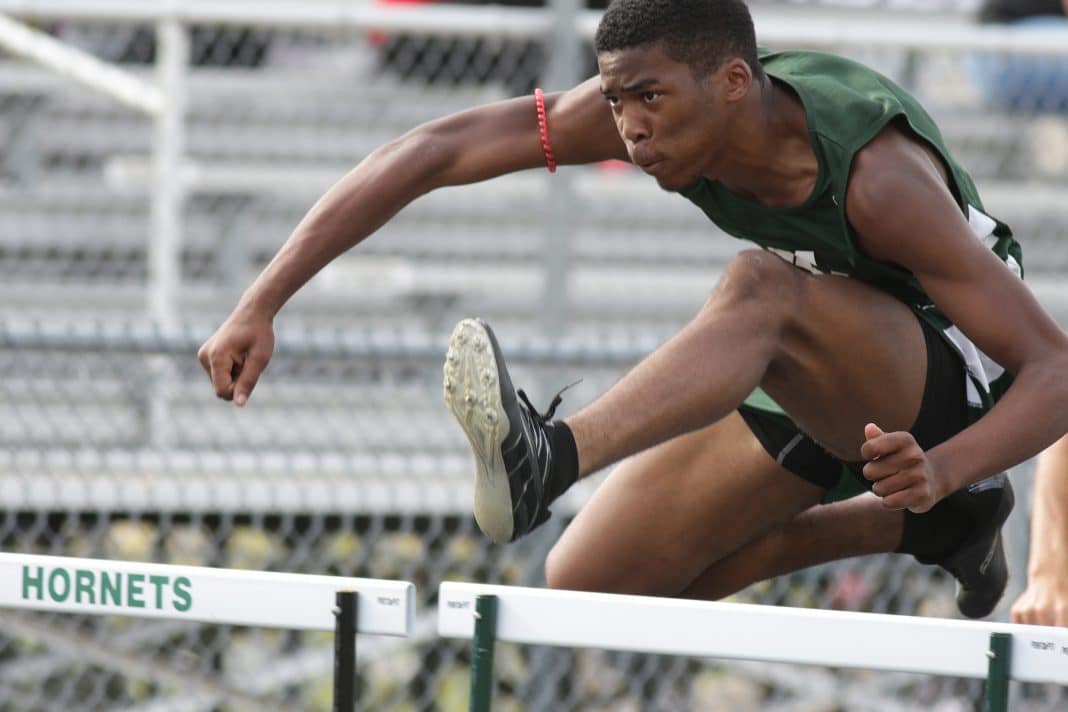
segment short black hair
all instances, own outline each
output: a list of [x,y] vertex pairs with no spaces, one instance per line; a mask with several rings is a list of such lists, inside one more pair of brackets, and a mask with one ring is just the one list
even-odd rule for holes
[[728,57],[737,56],[747,62],[756,78],[764,74],[757,57],[755,33],[750,11],[743,0],[612,0],[602,16],[595,35],[596,53],[615,51],[659,42],[670,59],[688,64],[698,79],[717,69]]

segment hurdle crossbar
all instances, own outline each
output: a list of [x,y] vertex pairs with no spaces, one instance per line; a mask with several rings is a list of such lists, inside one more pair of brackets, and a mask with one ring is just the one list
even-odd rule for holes
[[[1007,679],[1068,685],[1068,630],[1062,628],[807,609],[446,582],[439,589],[438,618],[440,636],[475,639],[475,649],[488,647],[475,633],[506,642],[641,652],[659,654],[790,663],[989,679],[988,687],[1000,695]],[[483,680],[472,680],[472,711],[489,709],[489,701],[476,699],[473,691],[493,688]],[[488,597],[496,598],[493,626],[487,625],[485,616],[475,615]],[[493,669],[481,660],[482,675]],[[1011,666],[1009,649],[1004,635],[1011,637]],[[1001,641],[992,645],[996,633]]]
[[328,631],[335,631],[335,710],[349,712],[355,707],[355,633],[410,636],[414,626],[415,589],[411,582],[172,565],[9,553],[0,553],[0,608],[16,608],[76,614],[114,615],[257,627]]

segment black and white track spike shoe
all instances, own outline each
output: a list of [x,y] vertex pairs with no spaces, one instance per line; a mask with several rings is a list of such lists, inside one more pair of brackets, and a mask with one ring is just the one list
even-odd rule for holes
[[546,414],[538,413],[523,393],[514,389],[497,341],[489,325],[480,319],[465,319],[458,324],[451,335],[444,368],[444,400],[467,436],[475,458],[476,469],[474,513],[477,524],[492,541],[499,543],[513,541],[533,530],[549,517],[548,504],[567,487],[554,486],[553,455],[548,429],[550,421],[561,399],[558,393]]

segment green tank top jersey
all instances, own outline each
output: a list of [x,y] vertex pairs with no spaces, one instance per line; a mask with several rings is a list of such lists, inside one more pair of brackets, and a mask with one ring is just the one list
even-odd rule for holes
[[[760,60],[768,76],[792,89],[804,105],[811,142],[820,167],[815,187],[804,204],[784,208],[770,207],[736,196],[717,181],[702,179],[680,192],[702,209],[715,224],[732,236],[752,241],[800,268],[813,273],[836,274],[864,281],[898,298],[936,328],[960,354],[969,372],[966,397],[976,419],[989,409],[1008,386],[1012,376],[978,350],[933,303],[913,274],[897,265],[872,259],[857,249],[857,235],[846,218],[844,204],[851,166],[856,153],[892,122],[910,130],[940,155],[949,171],[952,193],[977,238],[995,252],[1018,277],[1022,277],[1022,253],[1008,226],[986,214],[972,179],[951,155],[936,124],[914,98],[889,79],[856,62],[828,54],[804,51],[761,52]],[[750,406],[782,414],[782,410],[760,390],[745,401]]]

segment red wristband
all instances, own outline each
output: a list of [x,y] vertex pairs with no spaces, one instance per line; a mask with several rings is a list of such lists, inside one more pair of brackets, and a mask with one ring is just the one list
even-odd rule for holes
[[539,130],[543,152],[547,168],[550,173],[555,172],[557,166],[550,141],[547,124],[547,116],[546,112],[543,91],[539,88],[535,88],[534,94]]

